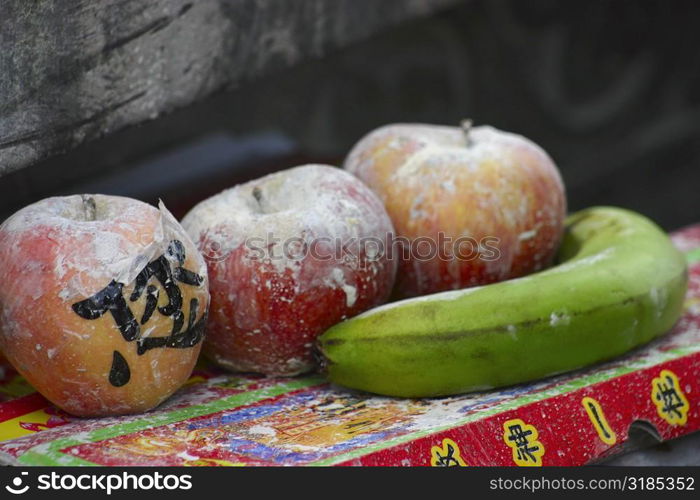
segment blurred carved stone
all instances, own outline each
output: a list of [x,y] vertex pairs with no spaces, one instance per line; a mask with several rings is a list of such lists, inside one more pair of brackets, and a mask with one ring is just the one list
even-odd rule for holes
[[323,56],[331,50],[366,37],[386,27],[455,3],[451,0],[108,0],[102,1],[3,0],[0,6],[0,175],[129,125],[139,123],[188,104],[217,91],[294,64],[306,58]]

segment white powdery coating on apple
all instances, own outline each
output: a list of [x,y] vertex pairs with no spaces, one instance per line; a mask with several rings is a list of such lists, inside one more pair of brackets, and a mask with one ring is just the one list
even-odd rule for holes
[[[532,272],[538,270],[548,263],[555,250],[565,214],[564,185],[556,165],[543,149],[525,137],[486,126],[467,128],[419,124],[391,124],[369,133],[356,144],[345,161],[344,168],[366,182],[377,191],[389,208],[397,229],[409,233],[399,235],[417,238],[449,226],[450,237],[497,237],[500,254],[497,259],[482,259],[481,264],[487,276],[507,278],[518,263],[522,264],[521,255],[526,255]],[[415,288],[422,289],[435,272],[431,265],[414,259],[410,264]],[[460,203],[460,194],[465,197],[471,210],[459,219],[449,219],[450,203]],[[465,266],[450,265],[447,272],[453,277],[454,286],[470,286],[475,284],[459,276]],[[545,189],[549,196],[542,196]]]
[[537,232],[537,229],[531,229],[533,230],[526,231],[519,234],[518,239],[521,241],[531,239],[536,236]]
[[[427,149],[433,152],[437,151],[461,159],[466,158],[466,164],[480,163],[487,160],[508,161],[504,154],[509,154],[509,149],[526,146],[551,160],[547,154],[540,146],[521,135],[500,130],[490,126],[473,127],[467,132],[459,127],[419,124],[394,124],[379,128],[363,137],[353,148],[345,162],[344,168],[356,174],[363,168],[368,168],[368,163],[363,164],[359,158],[374,144],[384,141],[387,136],[393,138],[388,147],[400,150],[402,141],[410,141],[419,146],[411,155],[407,162],[398,169],[404,175],[410,174],[417,166],[412,158],[418,155],[423,156],[423,151]],[[430,153],[424,157],[431,157]]]
[[[397,124],[383,127],[369,134],[356,145],[345,163],[345,169],[357,175],[361,178],[366,178],[366,170],[372,168],[371,160],[363,162],[359,160],[360,155],[369,148],[372,143],[382,140],[387,135],[409,140],[419,146],[417,150],[409,154],[406,161],[392,174],[392,182],[416,186],[425,186],[436,180],[444,190],[451,194],[455,192],[455,179],[463,169],[476,172],[480,165],[489,161],[499,165],[506,171],[517,166],[514,154],[517,150],[525,148],[542,157],[541,165],[550,164],[553,176],[558,179],[563,191],[563,182],[551,159],[543,149],[533,142],[520,135],[502,131],[489,126],[472,127],[468,132],[458,127],[416,124]],[[477,177],[473,185],[475,193],[479,193],[479,199],[485,203],[499,201],[490,195],[488,187],[482,187]],[[527,215],[528,209],[524,198],[516,213],[503,213],[512,225],[516,225],[518,220]],[[411,210],[411,218],[423,217],[428,213],[423,210]],[[509,181],[504,177],[500,181],[504,183]],[[558,214],[552,213],[551,216],[554,220]],[[395,138],[392,142],[401,142]],[[437,167],[436,171],[429,167]],[[451,168],[445,169],[446,164]]]
[[[112,280],[125,284],[131,283],[149,262],[165,252],[170,241],[175,238],[184,241],[189,248],[195,248],[188,235],[160,201],[158,209],[140,201],[124,197],[94,194],[47,198],[26,207],[15,213],[0,226],[0,232],[7,234],[9,241],[37,234],[49,228],[57,241],[89,242],[91,249],[72,248],[56,254],[52,269],[55,279],[50,281],[59,282],[70,271],[74,276],[58,294],[61,299],[85,298],[99,291],[95,284],[104,282],[103,287]],[[12,245],[10,258],[24,260],[23,268],[29,272],[40,267],[46,272],[45,263],[33,260],[31,255],[20,255],[20,245]],[[199,267],[194,271],[206,278],[206,265],[203,259],[198,259]],[[134,225],[134,221],[143,221],[151,217],[155,224],[149,228]],[[30,292],[37,298],[44,294],[43,290],[37,289]],[[94,212],[86,205],[86,200],[94,200]],[[29,287],[38,284],[27,279]],[[91,279],[81,279],[82,274]]]
[[[63,407],[78,413],[88,406],[94,410],[96,404],[112,412],[131,411],[130,404],[143,405],[145,401],[127,402],[114,406],[104,402],[102,389],[88,371],[79,353],[99,346],[100,331],[97,324],[89,321],[76,326],[65,319],[73,304],[97,293],[113,281],[129,285],[149,262],[162,255],[169,259],[177,259],[166,252],[170,243],[175,238],[184,244],[188,260],[188,269],[199,274],[207,285],[206,264],[188,235],[161,202],[158,208],[130,198],[94,194],[47,198],[28,206],[11,216],[0,226],[1,254],[14,273],[20,276],[0,292],[0,331],[6,346],[19,341],[36,342],[33,355],[17,361],[32,370],[38,366],[52,367],[55,362],[71,369],[57,375],[64,384],[70,384],[75,390],[65,390],[58,396]],[[144,377],[158,384],[164,371],[155,358],[150,364],[150,374]],[[50,317],[53,312],[59,313],[47,323],[35,322],[44,326],[34,328],[35,319]],[[36,302],[35,309],[27,312],[27,296]],[[151,335],[152,329],[147,327],[143,336]],[[183,359],[182,363],[194,363],[193,358]]]
[[[505,170],[516,167],[515,151],[524,149],[540,156],[542,165],[549,165],[553,177],[557,179],[563,192],[563,181],[553,162],[546,152],[535,143],[520,135],[499,130],[489,126],[472,127],[468,132],[458,127],[418,124],[396,124],[382,127],[370,133],[358,142],[348,156],[344,164],[345,169],[363,179],[370,178],[369,172],[373,167],[373,160],[363,158],[366,151],[372,150],[373,144],[385,142],[387,136],[393,137],[388,147],[401,148],[401,142],[408,141],[414,144],[415,150],[407,154],[406,161],[392,174],[392,182],[416,186],[424,186],[434,181],[439,181],[441,188],[450,194],[454,194],[456,189],[454,180],[459,174],[460,170],[476,171],[480,164],[491,161],[502,166]],[[477,177],[473,186],[475,192],[483,194],[483,201],[499,201],[489,196],[489,188],[482,187]],[[523,198],[517,214],[505,214],[515,222],[517,218],[527,215],[528,208]],[[421,217],[425,215],[425,211],[415,210],[411,215]],[[559,214],[549,214],[554,221]],[[505,183],[509,181],[504,177],[500,181]],[[425,167],[438,167],[437,171]],[[442,168],[449,164],[449,169]]]
[[[393,232],[393,227],[379,199],[355,177],[340,169],[325,165],[305,165],[266,176],[226,190],[198,204],[182,219],[182,225],[197,243],[206,258],[213,247],[216,254],[214,260],[225,260],[226,256],[243,246],[251,259],[263,252],[263,259],[271,264],[277,273],[289,272],[298,286],[313,287],[321,284],[343,290],[349,308],[357,301],[357,284],[346,282],[346,271],[356,270],[362,262],[352,258],[344,260],[329,259],[329,265],[324,267],[325,274],[314,276],[312,282],[300,284],[298,280],[302,267],[300,258],[291,245],[285,250],[285,242],[295,242],[301,239],[310,246],[314,241],[331,242],[331,246],[370,237],[379,238],[384,244]],[[350,198],[345,192],[348,186],[361,193],[366,202]]]
[[354,286],[348,285],[345,280],[345,273],[339,268],[333,268],[331,271],[331,278],[324,283],[331,287],[335,286],[340,287],[344,292],[346,296],[346,307],[352,307],[356,301],[357,297],[357,288]]

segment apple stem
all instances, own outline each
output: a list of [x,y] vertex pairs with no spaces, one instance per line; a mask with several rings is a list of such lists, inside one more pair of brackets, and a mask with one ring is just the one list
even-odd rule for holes
[[261,210],[262,208],[262,190],[257,186],[253,188],[252,193],[253,196],[256,200]]
[[93,197],[88,195],[82,195],[82,199],[83,207],[85,215],[85,219],[88,221],[92,221],[96,220],[96,205],[95,201]]
[[472,145],[472,140],[470,134],[472,128],[473,122],[471,119],[463,119],[460,123],[465,140],[466,144],[468,147]]

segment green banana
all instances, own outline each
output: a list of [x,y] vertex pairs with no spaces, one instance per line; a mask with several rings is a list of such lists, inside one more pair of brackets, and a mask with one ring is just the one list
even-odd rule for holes
[[459,291],[443,292],[384,305],[333,326],[320,337],[317,345],[322,365],[330,381],[345,386],[390,396],[411,397],[441,396],[494,388],[528,381],[576,369],[620,355],[668,331],[680,317],[688,280],[685,258],[660,228],[643,216],[627,210],[611,207],[594,207],[569,215],[556,266],[525,277]]

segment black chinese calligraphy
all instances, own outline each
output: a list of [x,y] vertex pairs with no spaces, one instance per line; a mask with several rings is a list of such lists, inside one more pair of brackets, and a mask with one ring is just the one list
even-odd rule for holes
[[508,438],[517,448],[517,455],[520,460],[536,462],[536,458],[534,452],[538,451],[538,447],[530,446],[528,436],[533,433],[528,430],[523,430],[520,425],[509,426],[510,434]]
[[525,423],[519,419],[508,420],[504,424],[504,440],[507,445],[512,448],[514,461],[517,465],[524,466],[534,465],[538,466],[542,465],[542,457],[545,452],[544,447],[538,439],[538,433],[534,426]]
[[446,444],[446,454],[437,453],[436,462],[436,466],[448,467],[455,466],[459,466],[458,462],[454,456],[455,452],[454,447],[450,444]]
[[658,389],[656,399],[660,402],[661,409],[660,411],[668,415],[673,415],[680,419],[683,416],[679,410],[685,406],[671,380],[668,380],[664,383],[657,384]]
[[[137,320],[123,293],[124,284],[113,280],[103,289],[92,296],[73,304],[72,310],[81,317],[88,320],[95,320],[109,313],[125,341],[129,342],[136,341],[136,354],[141,355],[152,349],[159,348],[190,348],[202,341],[204,335],[205,313],[197,320],[201,304],[197,298],[190,298],[187,319],[182,309],[183,299],[180,287],[185,286],[201,287],[204,281],[202,276],[183,267],[186,259],[185,250],[182,242],[173,239],[168,246],[166,253],[151,261],[145,267],[136,277],[133,290],[128,299],[132,304],[145,295],[145,305],[141,317]],[[109,382],[116,387],[121,387],[129,382],[131,375],[129,365],[122,354],[115,350],[109,376]],[[172,319],[172,326],[169,336],[142,336],[141,327],[147,324],[156,311],[161,315]],[[167,303],[159,307],[160,289],[164,292]]]
[[461,451],[456,442],[449,438],[444,438],[442,441],[441,446],[433,446],[431,449],[431,457],[430,464],[435,467],[463,467],[468,465],[461,456]]
[[116,387],[120,387],[126,384],[130,379],[130,369],[126,360],[116,349],[113,353],[113,359],[108,378],[111,384]]
[[600,429],[600,434],[606,439],[612,438],[612,433],[610,432],[608,427],[601,418],[595,405],[591,403],[588,403],[588,408],[590,413],[595,421],[597,429]]
[[653,379],[652,386],[652,399],[657,409],[658,415],[668,423],[672,425],[684,425],[686,424],[690,407],[688,400],[683,391],[677,375],[669,370],[662,370],[659,377]]
[[608,422],[602,407],[600,403],[595,399],[589,396],[585,396],[581,401],[582,404],[601,441],[609,445],[614,445],[617,441],[617,435]]

